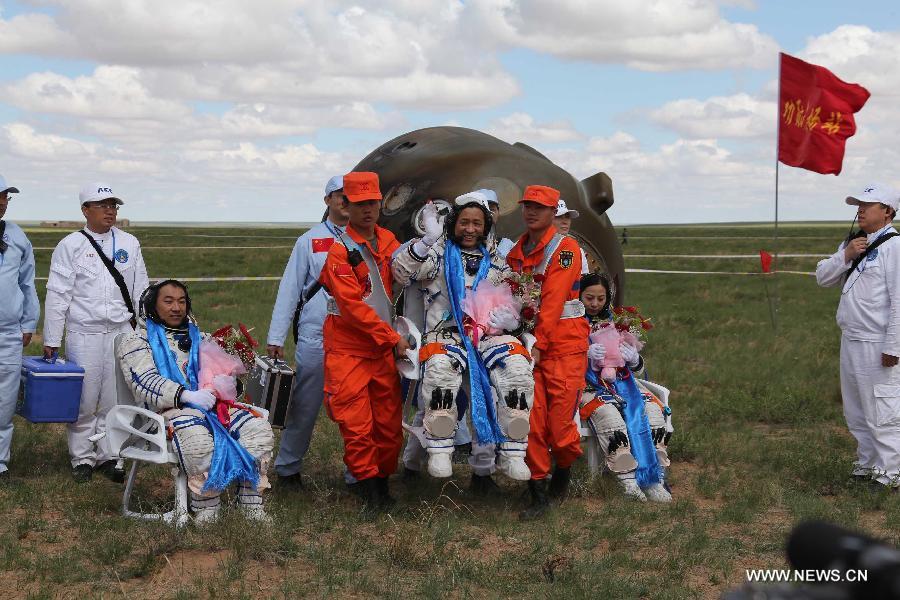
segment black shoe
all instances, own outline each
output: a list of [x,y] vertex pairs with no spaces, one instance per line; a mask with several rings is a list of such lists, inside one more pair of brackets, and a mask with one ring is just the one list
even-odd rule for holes
[[9,483],[11,481],[11,477],[9,472],[10,471],[7,470],[0,472],[0,485],[4,485]]
[[366,487],[361,480],[355,482],[346,484],[347,489],[350,494],[358,497],[365,500],[365,489]]
[[472,452],[472,443],[466,443],[456,446],[455,446],[451,460],[455,464],[468,464],[468,459]]
[[519,513],[519,520],[523,521],[534,520],[544,515],[547,511],[549,507],[549,501],[547,495],[547,479],[541,480],[529,480],[528,485],[528,489],[530,497],[530,503],[528,507]]
[[476,496],[485,497],[495,496],[501,494],[501,489],[490,475],[480,476],[473,473],[471,477],[470,491]]
[[125,472],[123,468],[117,467],[117,461],[113,460],[109,460],[95,466],[93,470],[100,473],[115,483],[123,483],[125,479]]
[[351,488],[351,492],[358,496],[362,500],[364,510],[369,513],[373,513],[378,511],[379,500],[377,486],[377,478],[370,478],[368,479],[360,480],[353,484],[347,486]]
[[567,495],[571,479],[571,475],[570,468],[564,468],[556,467],[553,472],[549,487],[549,496],[556,499],[563,498]]
[[389,488],[389,482],[387,477],[377,477],[375,480],[378,507],[383,510],[388,510],[396,504],[396,500],[390,495]]
[[414,482],[419,480],[421,475],[420,470],[411,469],[405,466],[404,467],[402,475],[402,480],[406,482]]
[[284,476],[279,476],[277,482],[279,485],[290,489],[301,490],[305,489],[302,479],[301,473],[295,473],[295,474]]
[[79,464],[72,468],[71,472],[74,481],[78,483],[84,483],[89,481],[92,479],[93,471],[93,466],[86,464]]

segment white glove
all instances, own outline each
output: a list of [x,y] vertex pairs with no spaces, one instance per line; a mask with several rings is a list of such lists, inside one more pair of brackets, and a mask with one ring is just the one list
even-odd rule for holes
[[502,258],[505,259],[508,254],[515,245],[515,242],[514,242],[508,238],[502,238],[498,244],[496,250],[497,254]]
[[637,367],[640,363],[640,358],[638,350],[629,344],[622,342],[619,347],[620,352],[628,367],[631,368]]
[[185,389],[181,395],[181,401],[189,403],[202,410],[207,411],[213,407],[216,401],[216,397],[210,390],[204,389],[193,391]]
[[520,320],[519,315],[507,306],[501,306],[492,310],[488,318],[488,324],[492,329],[504,331],[511,331],[516,329],[519,325]]
[[598,343],[590,344],[587,355],[590,361],[602,362],[605,357],[606,350],[604,344]]
[[436,243],[443,233],[443,228],[438,218],[438,210],[436,206],[433,202],[428,202],[423,210],[422,217],[422,222],[425,233],[421,240],[425,245],[430,247]]

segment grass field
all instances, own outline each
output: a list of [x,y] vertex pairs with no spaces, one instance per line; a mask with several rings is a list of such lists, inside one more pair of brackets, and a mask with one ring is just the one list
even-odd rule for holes
[[[252,527],[232,513],[216,529],[175,531],[165,526],[128,521],[119,515],[121,488],[101,478],[77,487],[70,479],[63,425],[31,425],[16,417],[11,485],[0,489],[0,597],[256,598],[351,597],[502,598],[713,598],[744,582],[745,569],[786,567],[782,546],[793,523],[809,517],[825,518],[900,543],[900,497],[847,481],[855,447],[842,421],[837,368],[839,333],[833,321],[839,292],[819,289],[811,276],[670,275],[637,273],[627,276],[626,302],[638,305],[656,324],[644,353],[653,379],[671,388],[676,432],[672,440],[670,481],[676,502],[667,506],[626,502],[609,476],[591,478],[579,462],[573,496],[543,521],[522,526],[515,517],[523,504],[522,486],[501,480],[505,497],[485,501],[468,495],[468,466],[456,466],[456,478],[448,483],[427,480],[413,486],[393,483],[400,502],[392,514],[367,519],[343,489],[340,435],[323,413],[305,468],[307,491],[272,490],[268,507],[275,519],[273,527]],[[298,230],[136,229],[152,277],[280,276]],[[626,265],[633,268],[745,272],[759,270],[758,259],[639,258],[641,254],[752,254],[761,248],[772,249],[770,227],[674,227],[629,227]],[[207,330],[240,319],[264,337],[278,282],[195,283],[190,286],[198,319]],[[829,254],[846,232],[844,226],[782,226],[780,252]],[[141,479],[140,496],[147,503],[165,502],[170,494],[166,472],[160,469]],[[765,285],[780,296],[778,334],[770,324]],[[812,272],[816,258],[784,258],[781,269]],[[62,234],[38,231],[30,235],[35,248],[52,247]],[[46,277],[50,250],[37,250],[38,275]],[[39,336],[28,350],[38,354]]]

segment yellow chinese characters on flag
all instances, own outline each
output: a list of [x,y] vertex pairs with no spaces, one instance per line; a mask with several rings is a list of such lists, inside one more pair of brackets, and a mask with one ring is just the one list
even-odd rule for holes
[[840,174],[846,139],[854,135],[856,128],[854,114],[861,109],[870,96],[869,92],[860,85],[842,81],[827,69],[782,53],[780,75],[778,160],[785,164],[825,174],[829,173]]

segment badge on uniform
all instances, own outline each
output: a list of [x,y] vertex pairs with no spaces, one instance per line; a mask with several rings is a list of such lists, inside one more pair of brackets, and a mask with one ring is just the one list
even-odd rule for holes
[[869,262],[873,261],[877,258],[879,249],[877,248],[873,248],[868,254],[867,252],[866,261]]
[[344,277],[351,276],[353,273],[352,269],[350,265],[346,263],[340,263],[332,266],[333,272],[336,276],[340,276]]
[[114,259],[118,262],[122,264],[127,263],[129,255],[127,251],[123,249],[118,249],[114,255]]
[[334,238],[316,238],[312,240],[312,251],[315,253],[328,252],[335,240]]
[[562,250],[559,255],[559,264],[563,269],[567,269],[571,267],[573,263],[574,258],[574,254],[572,251]]

